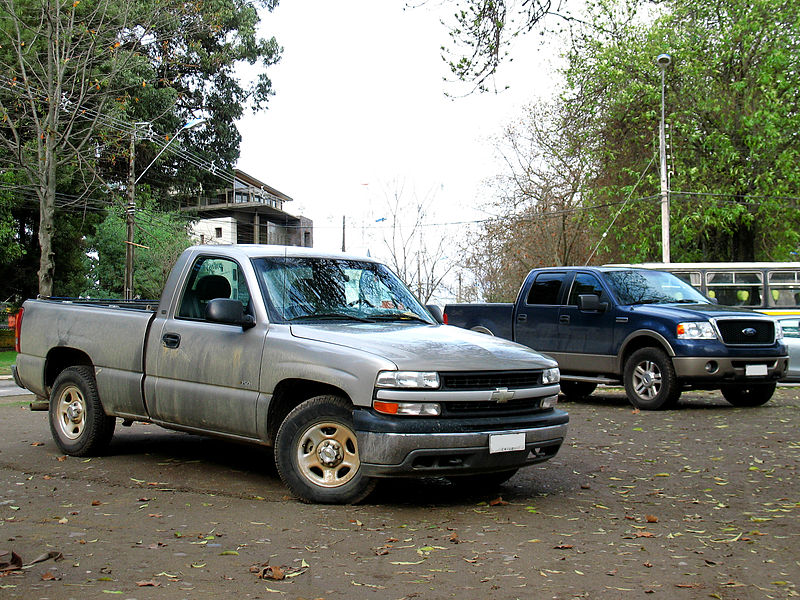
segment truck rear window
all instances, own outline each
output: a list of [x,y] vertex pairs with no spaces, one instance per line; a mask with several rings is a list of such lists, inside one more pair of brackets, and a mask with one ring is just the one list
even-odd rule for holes
[[544,304],[551,305],[558,304],[559,293],[562,283],[566,276],[566,272],[545,272],[537,275],[531,287],[527,300],[527,304]]

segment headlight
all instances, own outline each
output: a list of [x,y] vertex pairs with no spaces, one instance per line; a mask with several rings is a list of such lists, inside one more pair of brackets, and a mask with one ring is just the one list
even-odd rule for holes
[[545,369],[542,374],[542,383],[546,385],[549,384],[558,383],[560,380],[560,373],[559,368],[555,367],[553,368]]
[[687,339],[691,340],[696,339],[717,339],[717,336],[710,322],[685,322],[677,324],[677,337],[680,339]]
[[376,387],[385,388],[402,388],[406,389],[419,388],[438,388],[440,384],[438,373],[434,372],[394,371],[383,371],[378,373],[376,383]]
[[782,327],[780,323],[781,322],[775,321],[775,337],[776,341],[778,341],[784,338],[783,328]]
[[399,402],[390,402],[375,400],[372,407],[379,413],[394,415],[413,416],[437,416],[441,414],[441,406],[437,403],[421,403]]

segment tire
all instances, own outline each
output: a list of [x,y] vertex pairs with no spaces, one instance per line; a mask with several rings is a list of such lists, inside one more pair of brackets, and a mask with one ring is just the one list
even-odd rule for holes
[[305,502],[337,504],[353,504],[362,500],[375,488],[376,480],[364,476],[361,472],[357,438],[353,427],[352,404],[343,398],[329,395],[315,397],[305,401],[290,412],[280,426],[275,440],[275,461],[278,472],[282,480],[292,493]]
[[751,407],[760,406],[768,402],[771,398],[776,388],[776,383],[769,383],[767,384],[733,385],[726,385],[721,388],[722,396],[732,405],[738,407]]
[[672,363],[668,356],[660,348],[646,347],[636,351],[626,360],[623,376],[626,393],[629,400],[634,406],[643,410],[661,410],[671,408],[676,405],[681,393]]
[[452,484],[462,488],[468,488],[474,492],[486,491],[488,489],[493,489],[498,487],[507,481],[517,473],[518,468],[508,470],[478,474],[452,476],[446,477]]
[[106,415],[100,402],[92,366],[73,366],[62,371],[55,380],[50,397],[49,408],[49,420],[51,433],[58,447],[66,454],[74,456],[85,456],[99,454],[107,447],[113,435],[116,421],[115,417]]
[[562,381],[560,383],[561,392],[565,397],[566,399],[571,401],[583,399],[591,395],[598,385],[590,382],[576,381]]

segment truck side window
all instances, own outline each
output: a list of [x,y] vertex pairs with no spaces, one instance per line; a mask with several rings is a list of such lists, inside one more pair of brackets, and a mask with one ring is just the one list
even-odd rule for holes
[[537,275],[535,280],[531,287],[526,303],[531,304],[553,305],[558,304],[559,293],[562,283],[566,276],[565,272],[545,272]]
[[237,263],[229,259],[210,257],[199,257],[193,267],[178,308],[177,317],[201,320],[205,318],[205,308],[210,300],[218,298],[228,298],[239,299],[242,303],[246,314],[252,314],[250,307],[250,296],[245,280]]
[[604,300],[606,295],[602,287],[597,279],[593,275],[585,273],[578,273],[572,285],[567,304],[571,306],[578,306],[579,295],[592,294],[597,296]]

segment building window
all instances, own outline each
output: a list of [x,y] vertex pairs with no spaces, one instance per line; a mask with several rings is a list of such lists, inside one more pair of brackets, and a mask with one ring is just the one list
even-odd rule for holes
[[218,238],[222,238],[222,228],[220,227],[216,227],[215,230],[215,237]]

